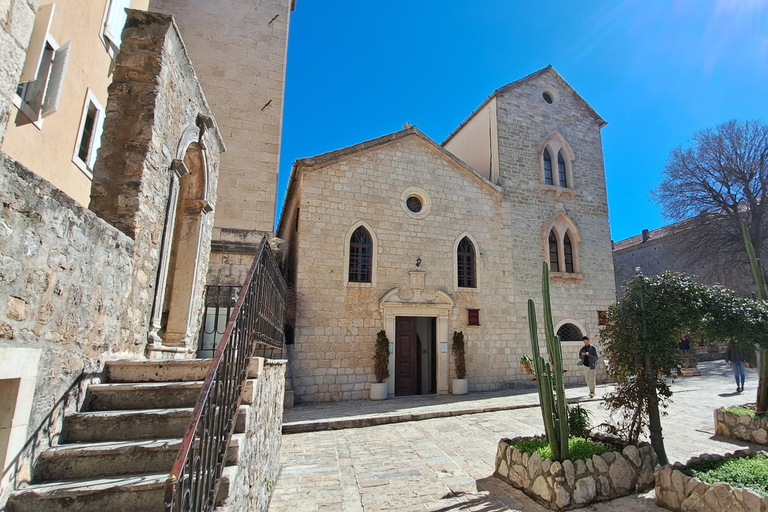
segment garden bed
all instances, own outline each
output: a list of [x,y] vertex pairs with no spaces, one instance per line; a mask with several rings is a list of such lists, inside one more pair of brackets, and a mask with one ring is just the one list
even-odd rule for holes
[[[648,443],[642,443],[638,446],[628,445],[617,438],[601,435],[594,435],[591,440],[607,446],[610,451],[584,459],[567,460],[562,463],[542,458],[537,452],[529,453],[543,437],[503,439],[499,442],[496,459],[494,475],[522,491],[535,500],[553,510],[565,510],[583,506],[592,502],[612,499],[653,487],[654,481],[653,471],[657,463],[656,455]],[[512,445],[523,440],[527,449],[522,450]],[[574,449],[574,455],[578,457],[578,451]]]
[[[686,465],[678,463],[657,470],[655,476],[655,492],[657,505],[675,511],[692,512],[696,511],[707,512],[718,510],[753,512],[768,512],[768,498],[765,494],[768,490],[768,460],[765,455],[749,450],[740,450],[731,454],[721,455],[706,454],[688,461]],[[724,479],[731,482],[717,482]]]
[[716,435],[740,440],[755,444],[768,445],[768,416],[755,416],[754,410],[747,407],[738,407],[740,408],[718,409],[714,410],[715,431]]

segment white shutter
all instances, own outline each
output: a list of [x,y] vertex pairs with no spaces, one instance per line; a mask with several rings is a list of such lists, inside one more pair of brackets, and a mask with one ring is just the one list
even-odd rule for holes
[[98,110],[92,137],[91,149],[89,155],[89,160],[87,163],[88,169],[93,169],[97,155],[98,150],[101,144],[101,138],[105,116],[105,112],[102,110]]
[[68,61],[72,45],[71,40],[64,45],[60,47],[56,50],[50,73],[44,101],[42,106],[41,115],[44,118],[56,112],[58,108]]
[[40,7],[36,15],[23,69],[19,80],[21,83],[32,81],[36,79],[41,60],[45,49],[46,41],[55,7],[55,4],[50,4]]
[[116,48],[119,48],[121,44],[121,35],[127,19],[127,15],[124,8],[130,8],[130,0],[111,0],[108,13],[106,17],[104,32],[105,37],[109,39]]

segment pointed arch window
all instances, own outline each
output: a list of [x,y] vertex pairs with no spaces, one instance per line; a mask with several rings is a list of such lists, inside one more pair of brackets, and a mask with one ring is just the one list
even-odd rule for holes
[[574,273],[573,256],[573,249],[569,235],[566,233],[563,240],[564,256],[565,272],[570,273]]
[[560,272],[558,244],[557,238],[554,231],[550,231],[548,240],[549,248],[549,254],[550,270],[553,272]]
[[560,187],[567,188],[568,186],[567,181],[566,164],[561,152],[558,152],[557,158],[558,162],[558,171],[559,183]]
[[458,287],[469,288],[476,288],[476,255],[474,246],[468,237],[464,237],[457,246],[457,265]]
[[348,278],[349,282],[371,283],[372,277],[372,242],[370,233],[364,227],[360,226],[355,230],[350,239],[349,246],[349,267]]
[[552,161],[551,156],[548,149],[545,148],[543,156],[544,170],[544,174],[545,184],[550,185],[554,184],[553,180]]

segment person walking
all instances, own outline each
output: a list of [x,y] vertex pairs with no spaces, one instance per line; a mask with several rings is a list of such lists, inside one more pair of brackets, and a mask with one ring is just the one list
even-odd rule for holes
[[580,349],[579,354],[584,370],[585,378],[590,392],[589,397],[595,397],[596,368],[598,359],[596,348],[590,344],[590,340],[586,335],[582,339],[585,345]]
[[732,340],[727,347],[725,356],[726,364],[731,365],[733,368],[735,378],[737,386],[737,392],[744,392],[745,376],[745,372],[746,360],[743,352],[740,346]]

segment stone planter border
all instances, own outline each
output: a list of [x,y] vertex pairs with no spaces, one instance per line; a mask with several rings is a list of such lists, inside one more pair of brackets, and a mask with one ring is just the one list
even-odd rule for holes
[[716,435],[740,440],[755,444],[768,445],[768,417],[755,417],[729,412],[718,408],[714,412],[715,431]]
[[524,453],[510,445],[520,439],[544,439],[544,436],[530,437],[517,437],[513,439],[501,439],[498,446],[494,476],[521,490],[536,501],[553,510],[564,510],[580,507],[593,502],[611,499],[648,489],[654,485],[654,469],[657,463],[657,457],[648,443],[641,443],[637,446],[628,445],[618,438],[597,434],[592,436],[592,440],[615,446],[619,451],[596,455],[586,460],[557,462],[550,459],[542,461],[538,454]]
[[747,489],[733,488],[730,484],[722,483],[708,484],[696,478],[687,476],[680,471],[689,465],[703,461],[712,461],[749,456],[754,456],[761,452],[749,450],[740,450],[733,453],[722,455],[705,454],[691,459],[684,465],[679,463],[658,468],[655,474],[655,493],[657,505],[674,511],[699,512],[708,512],[720,510],[725,510],[733,512],[768,512],[768,497],[761,497],[752,491]]

